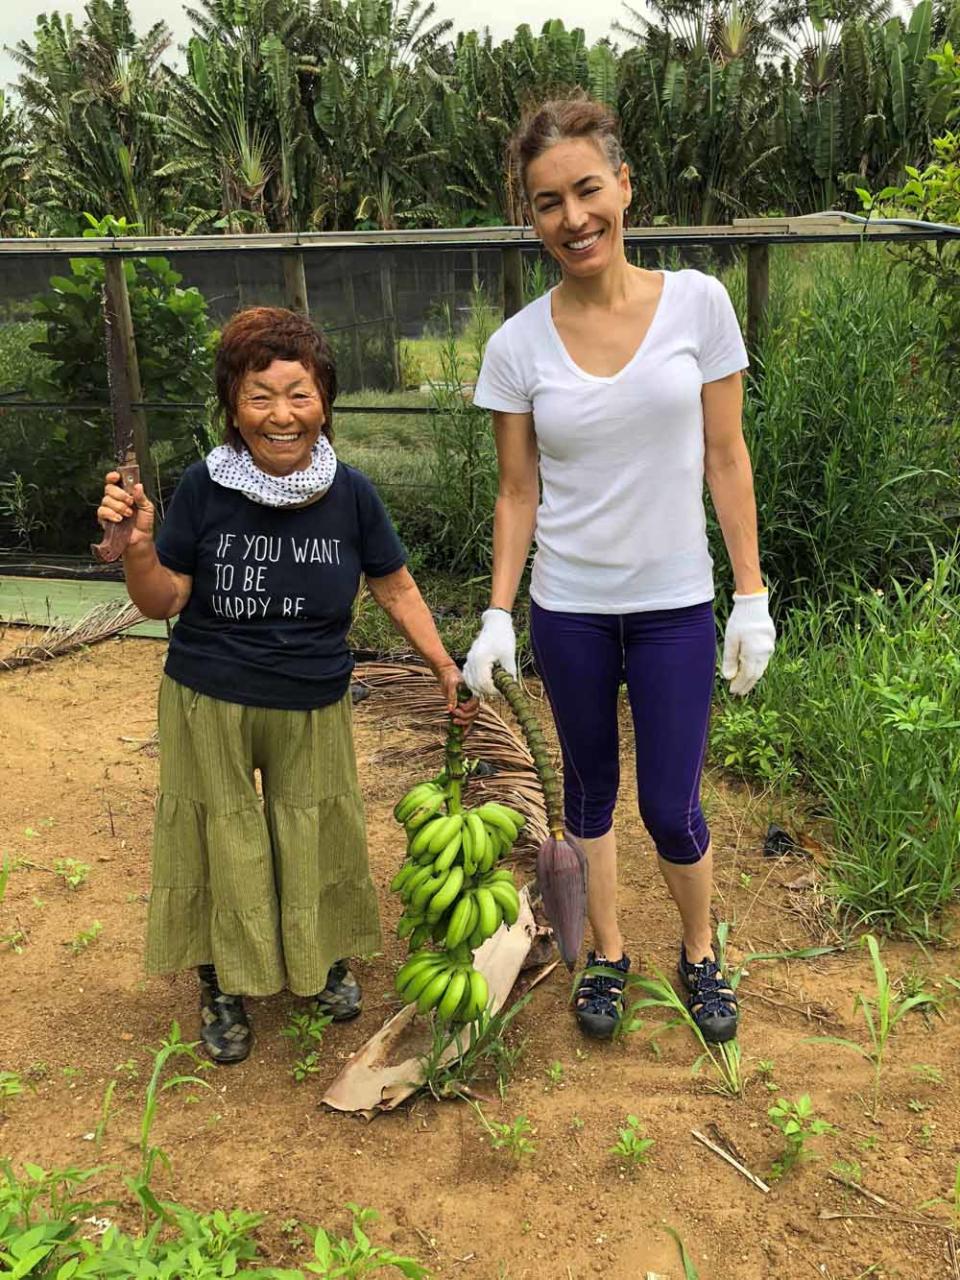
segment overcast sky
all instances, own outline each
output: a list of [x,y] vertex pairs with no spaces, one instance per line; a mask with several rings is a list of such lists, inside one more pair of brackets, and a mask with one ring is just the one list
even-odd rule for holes
[[[507,0],[436,0],[437,17],[454,19],[455,29],[479,28],[488,24],[495,39],[500,40],[512,34],[518,24],[525,21],[536,31],[550,18],[560,17],[568,27],[582,26],[590,43],[612,32],[612,23],[626,13],[620,0],[595,0],[587,7],[570,0]],[[4,0],[0,17],[0,46],[15,45],[20,39],[31,39],[37,15],[42,12],[72,13],[78,20],[83,12],[83,0],[52,0],[51,4],[34,0]],[[143,30],[163,18],[173,31],[175,43],[186,39],[190,25],[180,4],[170,4],[160,0],[129,0],[138,30]],[[8,54],[0,47],[0,85],[16,79],[16,66]]]

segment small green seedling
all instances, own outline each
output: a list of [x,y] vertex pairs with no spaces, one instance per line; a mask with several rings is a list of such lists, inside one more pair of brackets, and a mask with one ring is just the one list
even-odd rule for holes
[[125,1061],[116,1065],[114,1072],[121,1080],[128,1083],[132,1083],[138,1080],[140,1073],[138,1065],[135,1059],[130,1058]]
[[28,936],[25,930],[21,927],[17,927],[9,933],[4,935],[0,935],[0,944],[7,947],[16,954],[21,954],[28,942]]
[[769,1176],[771,1181],[780,1180],[800,1163],[816,1158],[816,1154],[809,1145],[811,1139],[834,1131],[834,1126],[814,1115],[810,1095],[804,1094],[795,1102],[782,1098],[768,1110],[768,1117],[784,1138],[784,1147],[780,1156],[772,1165]]
[[519,1162],[523,1157],[533,1155],[537,1146],[530,1140],[536,1133],[526,1116],[520,1115],[512,1123],[489,1121],[477,1102],[470,1101],[483,1127],[486,1131],[493,1150],[506,1150],[514,1160]]
[[82,1068],[70,1065],[66,1065],[61,1069],[61,1073],[65,1079],[72,1080],[78,1078],[82,1075]]
[[753,875],[747,872],[741,872],[739,879],[740,886],[745,889],[748,889],[752,883]]
[[287,1026],[281,1030],[281,1035],[291,1040],[294,1044],[300,1055],[291,1068],[290,1073],[296,1083],[302,1083],[319,1073],[321,1069],[320,1052],[325,1030],[332,1020],[331,1016],[323,1014],[316,1010],[291,1014]]
[[296,1083],[302,1083],[316,1075],[320,1072],[321,1068],[319,1053],[315,1050],[307,1053],[295,1061],[290,1070],[291,1075]]
[[923,1145],[928,1146],[932,1143],[937,1127],[935,1123],[931,1122],[927,1122],[921,1126],[918,1135],[918,1139]]
[[558,1061],[554,1061],[546,1071],[549,1088],[555,1088],[561,1085],[564,1079],[564,1069],[562,1063]]
[[80,954],[97,941],[102,931],[103,925],[98,921],[94,921],[90,927],[80,931],[70,940],[64,944],[69,946],[75,956]]
[[928,1109],[928,1104],[927,1104],[916,1098],[910,1098],[908,1101],[907,1106],[910,1111],[916,1114],[921,1114]]
[[578,1115],[572,1115],[570,1122],[570,1127],[575,1133],[583,1130],[585,1123],[583,1119]]
[[618,1142],[610,1149],[610,1153],[618,1156],[637,1167],[646,1164],[650,1157],[650,1153],[655,1145],[655,1139],[644,1136],[637,1115],[628,1115],[625,1127],[618,1129]]
[[58,859],[54,864],[54,872],[71,891],[75,890],[85,883],[90,871],[90,866],[72,858]]
[[280,1035],[291,1040],[299,1050],[304,1051],[321,1046],[326,1028],[332,1021],[331,1016],[312,1010],[308,1012],[290,1014],[287,1025],[280,1031]]
[[0,1106],[6,1100],[22,1094],[24,1090],[24,1086],[19,1075],[9,1071],[0,1071]]
[[955,1173],[953,1186],[947,1197],[935,1197],[919,1205],[922,1210],[939,1205],[947,1205],[950,1209],[954,1231],[960,1231],[960,1162],[958,1160]]
[[777,1092],[778,1086],[773,1078],[775,1067],[773,1060],[759,1060],[756,1067],[756,1075],[768,1092]]
[[863,1171],[860,1162],[856,1160],[837,1159],[831,1166],[831,1171],[836,1174],[844,1181],[858,1183],[862,1183]]
[[934,1065],[922,1063],[916,1063],[911,1065],[911,1070],[916,1074],[921,1081],[937,1086],[943,1086],[944,1082],[944,1077],[942,1071]]
[[7,860],[6,856],[4,856],[0,867],[0,906],[3,903],[10,875],[13,869],[13,864]]
[[870,954],[875,980],[875,994],[871,997],[859,991],[854,1002],[854,1013],[859,1009],[862,1013],[870,1042],[868,1049],[848,1039],[833,1036],[815,1037],[816,1041],[838,1045],[858,1053],[874,1066],[871,1117],[876,1120],[878,1110],[881,1075],[889,1039],[902,1018],[913,1009],[933,1009],[940,1003],[932,993],[920,990],[909,996],[899,996],[890,982],[888,973],[880,955],[879,945],[874,935],[866,935],[863,941]]

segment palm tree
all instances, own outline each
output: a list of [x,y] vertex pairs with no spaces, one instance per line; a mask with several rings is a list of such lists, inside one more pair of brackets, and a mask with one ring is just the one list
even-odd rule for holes
[[127,0],[87,0],[84,24],[78,29],[69,16],[64,20],[56,13],[38,19],[33,43],[23,40],[10,51],[22,69],[17,83],[32,143],[31,196],[53,226],[75,224],[81,211],[124,216],[149,231],[162,222],[173,193],[154,177],[162,144],[169,78],[160,60],[171,39],[165,23],[156,23],[142,38],[135,33]]
[[27,147],[21,114],[7,103],[2,89],[0,89],[0,228],[16,234],[21,228],[24,194],[24,183],[27,165]]

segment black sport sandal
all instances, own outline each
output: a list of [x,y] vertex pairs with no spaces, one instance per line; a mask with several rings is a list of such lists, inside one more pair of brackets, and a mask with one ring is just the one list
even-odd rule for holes
[[736,1036],[738,1027],[738,1002],[733,989],[728,986],[715,960],[706,959],[698,964],[690,963],[686,955],[685,948],[681,945],[678,974],[688,993],[687,1004],[691,1015],[706,1042],[715,1044],[727,1042]]
[[[576,1020],[582,1031],[593,1038],[608,1039],[612,1037],[623,1014],[623,996],[626,977],[630,968],[630,958],[625,954],[616,962],[610,961],[590,950],[587,956],[586,970],[578,983],[574,997]],[[589,972],[596,967],[604,972]]]
[[325,987],[315,998],[318,1011],[331,1017],[334,1022],[346,1021],[356,1017],[362,1010],[362,990],[354,974],[349,970],[347,960],[341,959],[333,964],[329,969]]
[[198,966],[197,971],[200,982],[201,1040],[208,1056],[217,1064],[237,1063],[246,1059],[252,1046],[253,1036],[247,1017],[242,996],[226,994],[220,989],[215,968],[212,964]]

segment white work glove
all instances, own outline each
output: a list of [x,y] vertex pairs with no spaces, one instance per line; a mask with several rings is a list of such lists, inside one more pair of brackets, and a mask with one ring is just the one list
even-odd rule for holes
[[734,606],[730,614],[725,631],[722,665],[722,676],[730,682],[730,692],[735,695],[747,695],[763,674],[775,648],[776,630],[768,609],[768,591],[756,594],[744,595],[734,594]]
[[497,692],[492,679],[494,665],[499,663],[512,677],[516,678],[516,640],[511,615],[503,609],[489,608],[481,614],[483,624],[469,651],[463,670],[463,680],[474,693],[486,696],[495,696]]

